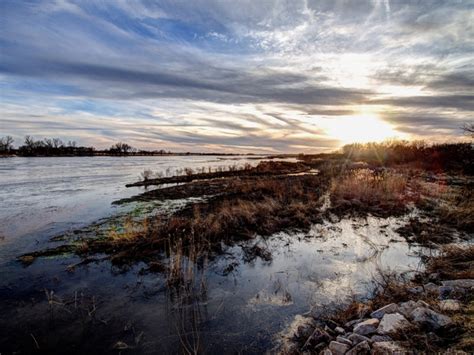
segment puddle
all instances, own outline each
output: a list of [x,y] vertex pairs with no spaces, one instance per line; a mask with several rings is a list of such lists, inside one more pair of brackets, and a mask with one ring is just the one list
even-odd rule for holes
[[[51,329],[48,338],[50,343],[64,334],[62,328],[51,328],[44,289],[52,290],[58,298],[65,299],[79,293],[91,295],[97,303],[97,317],[109,324],[133,324],[134,332],[142,334],[139,343],[133,345],[139,353],[173,353],[198,346],[202,353],[261,353],[273,348],[276,334],[287,328],[294,320],[296,315],[324,309],[355,294],[363,296],[370,292],[370,282],[379,269],[404,273],[419,270],[421,248],[410,246],[394,231],[408,221],[410,215],[402,218],[387,218],[345,219],[316,225],[307,233],[279,233],[267,238],[258,238],[225,248],[223,254],[204,256],[195,264],[185,257],[179,258],[184,283],[168,288],[166,275],[140,272],[145,265],[139,264],[126,270],[113,268],[107,261],[78,268],[72,273],[67,271],[67,265],[79,261],[75,256],[58,259],[40,259],[25,270],[15,263],[8,266],[14,277],[6,277],[0,285],[0,311],[4,318],[0,323],[2,337],[10,338],[10,344],[32,341],[29,333],[23,333],[27,323],[39,342],[45,341],[40,329]],[[121,334],[105,332],[101,340],[111,352],[118,341],[126,342]],[[254,255],[249,255],[249,250],[260,250]],[[8,319],[16,319],[14,324],[4,322]]]

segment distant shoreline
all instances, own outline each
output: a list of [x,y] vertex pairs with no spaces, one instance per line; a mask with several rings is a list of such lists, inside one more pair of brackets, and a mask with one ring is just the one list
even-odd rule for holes
[[[163,157],[170,156],[246,156],[258,158],[264,157],[268,157],[270,159],[277,157],[282,157],[281,155],[277,156],[261,154],[247,153],[240,154],[238,153],[169,153],[165,154],[153,153],[140,153],[118,154],[103,153],[99,152],[96,152],[92,154],[69,154],[45,155],[41,154],[35,155],[11,154],[0,154],[0,158],[25,157],[25,158],[32,157],[41,157],[45,158],[54,157],[94,157],[99,156],[122,157],[132,157],[155,156]],[[287,156],[297,156],[292,154],[291,154]]]

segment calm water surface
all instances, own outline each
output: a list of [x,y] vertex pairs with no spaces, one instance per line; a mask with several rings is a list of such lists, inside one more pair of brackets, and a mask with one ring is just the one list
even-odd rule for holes
[[[195,156],[169,157],[86,157],[10,158],[0,159],[0,234],[3,244],[10,244],[9,252],[18,252],[30,246],[32,241],[57,234],[87,225],[101,218],[106,217],[118,212],[119,208],[110,204],[115,200],[135,195],[144,189],[138,187],[126,188],[125,184],[139,180],[142,172],[147,169],[164,174],[168,173],[175,174],[176,169],[210,167],[214,168],[232,165],[242,166],[246,163],[257,165],[260,160],[243,157],[201,157]],[[0,263],[13,254],[5,255],[5,248],[0,255]]]

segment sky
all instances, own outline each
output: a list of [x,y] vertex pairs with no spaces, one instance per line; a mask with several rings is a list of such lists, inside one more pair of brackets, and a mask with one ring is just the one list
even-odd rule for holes
[[138,148],[182,151],[272,153],[316,152],[333,150],[349,142],[394,138],[437,142],[460,139],[462,124],[474,122],[474,1],[396,0],[321,0],[182,0],[34,1],[0,0],[0,136],[11,135],[19,146],[27,133],[37,138],[56,137],[103,149],[120,140]]

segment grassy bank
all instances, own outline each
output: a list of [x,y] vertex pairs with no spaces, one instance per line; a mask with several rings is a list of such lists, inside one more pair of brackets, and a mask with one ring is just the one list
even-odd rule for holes
[[[451,152],[451,166],[459,167],[469,154],[465,145],[441,146],[437,148],[414,145],[401,145],[388,145],[357,145],[344,148],[343,154],[334,154],[325,158],[304,156],[300,162],[263,162],[254,168],[247,166],[240,170],[193,173],[178,176],[153,179],[147,178],[132,185],[154,185],[169,184],[165,187],[148,191],[119,203],[181,199],[193,197],[202,197],[201,202],[189,202],[187,206],[169,215],[159,215],[131,221],[125,221],[121,227],[97,238],[87,238],[71,245],[24,255],[21,260],[31,262],[36,257],[50,255],[68,250],[85,257],[98,253],[104,253],[116,263],[155,259],[178,243],[186,248],[194,244],[211,249],[219,249],[221,242],[231,243],[236,240],[252,238],[256,235],[268,235],[285,230],[307,230],[312,224],[320,222],[330,214],[361,216],[369,214],[386,217],[402,215],[415,207],[420,208],[420,215],[400,231],[408,240],[426,244],[452,241],[453,228],[468,231],[473,226],[472,177],[457,170],[450,171],[450,175],[435,174],[431,171],[418,169],[418,164],[405,165],[429,152],[440,150],[441,163],[445,161],[445,152]],[[385,156],[386,167],[372,166],[373,154]],[[394,159],[400,154],[408,154],[410,159]],[[328,197],[330,202],[329,206],[322,207]],[[430,223],[427,218],[437,220],[437,224]],[[317,174],[313,173],[315,166],[320,170]],[[366,159],[363,163],[351,159]],[[171,182],[181,184],[169,186]]]

